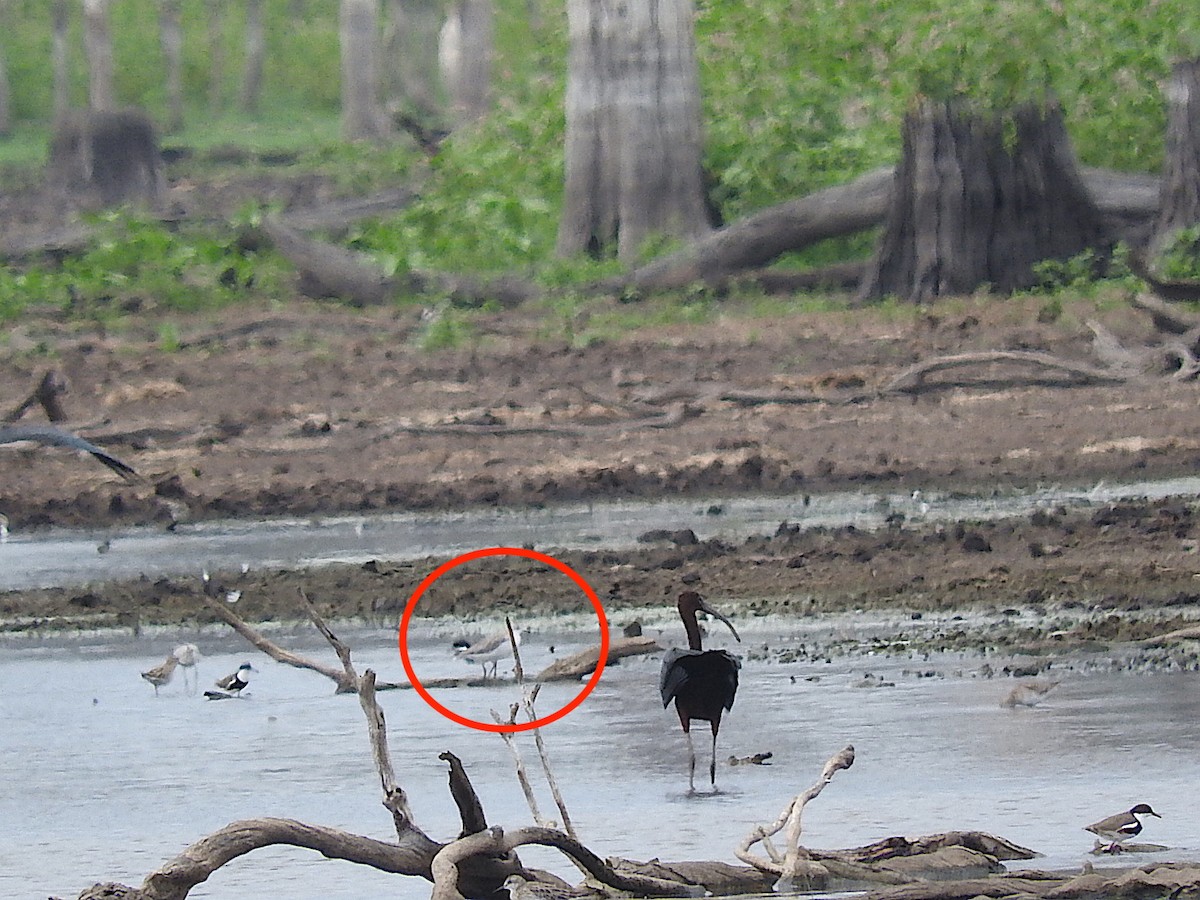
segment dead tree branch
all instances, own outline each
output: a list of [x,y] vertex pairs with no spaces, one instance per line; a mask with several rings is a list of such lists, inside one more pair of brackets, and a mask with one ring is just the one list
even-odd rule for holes
[[[739,859],[761,870],[781,876],[775,889],[791,893],[796,878],[801,875],[807,881],[815,877],[823,878],[829,874],[829,870],[812,859],[799,843],[802,813],[806,804],[820,794],[836,772],[850,767],[854,760],[854,746],[848,746],[827,761],[817,782],[790,802],[773,824],[757,827],[744,839],[735,852]],[[787,843],[785,854],[781,857],[769,841],[770,836],[786,828]],[[765,859],[750,852],[750,847],[761,841],[770,858]]]
[[1104,385],[1119,384],[1128,379],[1113,371],[1067,360],[1042,353],[1027,351],[987,351],[942,356],[919,363],[904,370],[882,388],[881,393],[901,393],[916,394],[927,390],[944,388],[948,386],[962,386],[961,382],[942,383],[935,386],[925,382],[928,376],[939,371],[998,363],[1011,363],[1049,373],[1040,383],[1047,381],[1054,383]]

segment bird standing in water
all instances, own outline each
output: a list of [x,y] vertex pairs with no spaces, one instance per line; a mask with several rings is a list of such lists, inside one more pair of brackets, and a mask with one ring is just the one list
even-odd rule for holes
[[235,672],[218,680],[215,685],[225,693],[210,691],[205,691],[205,697],[211,699],[220,699],[229,695],[240,696],[240,692],[248,685],[250,672],[256,672],[249,662],[242,664]]
[[674,700],[676,711],[687,740],[689,755],[689,791],[695,793],[694,776],[696,756],[690,730],[692,720],[709,721],[712,733],[712,754],[710,766],[710,783],[715,792],[716,744],[722,714],[732,708],[738,685],[739,660],[724,650],[703,650],[697,614],[703,612],[722,621],[740,643],[740,637],[729,619],[709,605],[700,595],[693,591],[685,591],[678,596],[677,605],[688,639],[688,649],[673,648],[664,656],[660,676],[660,691],[664,708]]
[[1162,818],[1147,804],[1139,803],[1127,811],[1106,818],[1084,828],[1111,843],[1104,851],[1112,854],[1121,851],[1121,842],[1137,835],[1144,829],[1140,816],[1152,816]]
[[153,685],[156,698],[159,688],[169,683],[180,661],[171,653],[161,664],[141,673],[141,677]]
[[[512,656],[512,646],[507,629],[464,646],[456,646],[455,657],[471,663],[479,663],[483,670],[483,680],[488,680],[488,663],[491,663],[491,679],[496,680],[499,660]],[[520,630],[514,630],[513,639],[518,646],[522,643]]]
[[[196,665],[202,656],[197,646],[192,643],[184,643],[174,649],[172,655],[183,668],[184,686],[186,692],[189,688],[194,692],[198,687],[198,678],[195,672]],[[193,675],[190,686],[188,672],[193,671]]]

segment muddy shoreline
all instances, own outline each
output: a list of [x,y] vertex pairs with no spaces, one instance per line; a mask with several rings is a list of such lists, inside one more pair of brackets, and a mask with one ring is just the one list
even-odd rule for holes
[[[1195,642],[1170,642],[1166,650],[1138,643],[1200,622],[1200,505],[1188,498],[1108,504],[1091,508],[1039,510],[1029,516],[992,522],[925,525],[898,522],[873,532],[853,527],[803,529],[784,521],[773,535],[732,542],[698,539],[689,530],[644,535],[641,547],[631,551],[548,551],[578,572],[595,590],[615,628],[663,613],[681,588],[697,589],[743,622],[767,616],[794,623],[837,616],[890,617],[892,632],[829,643],[813,653],[964,652],[1006,657],[1109,653],[1155,667],[1200,668]],[[213,570],[210,591],[218,597],[237,591],[236,612],[250,622],[279,624],[306,620],[298,591],[303,590],[329,620],[394,628],[416,588],[444,559],[429,558],[410,562],[372,562],[293,571]],[[10,638],[44,636],[83,629],[197,628],[220,621],[204,604],[200,577],[179,577],[7,594],[0,598],[0,629]],[[493,557],[454,567],[424,593],[414,611],[415,618],[541,617],[587,613],[587,599],[544,563],[519,557]]]

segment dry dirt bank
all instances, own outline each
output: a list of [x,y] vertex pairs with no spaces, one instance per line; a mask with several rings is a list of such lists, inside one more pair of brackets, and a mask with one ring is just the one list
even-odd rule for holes
[[[0,361],[0,408],[15,407],[49,365],[60,367],[73,385],[66,404],[84,432],[136,466],[146,481],[128,486],[94,463],[61,451],[0,449],[0,507],[15,528],[238,517],[544,503],[576,499],[823,490],[862,486],[906,493],[914,488],[1073,484],[1195,473],[1200,456],[1196,385],[1157,378],[1104,388],[1011,384],[996,370],[982,383],[909,396],[870,397],[868,392],[914,361],[970,349],[1036,349],[1083,360],[1089,353],[1082,317],[1098,315],[1113,332],[1134,344],[1148,332],[1138,315],[1120,308],[1070,310],[1056,322],[1039,322],[1038,301],[977,301],[902,320],[874,311],[773,316],[727,315],[703,325],[648,328],[576,348],[548,335],[563,323],[535,309],[480,318],[468,348],[428,353],[415,346],[419,314],[297,305],[280,312],[244,311],[179,322],[180,350],[161,352],[155,321],[107,336],[37,319],[16,328]],[[711,543],[657,546],[635,553],[569,556],[613,607],[664,604],[685,581],[715,597],[744,598],[760,610],[900,604],[915,610],[971,605],[1112,606],[1114,618],[1088,638],[1133,637],[1124,612],[1140,605],[1190,611],[1197,586],[1193,506],[1177,501],[985,526],[780,535],[735,547]],[[250,574],[243,608],[256,617],[290,616],[297,583],[340,615],[392,615],[429,566]],[[4,598],[6,616],[98,615],[148,623],[203,615],[188,594],[198,586],[165,581]],[[542,603],[513,566],[430,601],[453,613],[472,604]],[[743,402],[738,393],[765,391],[806,402]]]

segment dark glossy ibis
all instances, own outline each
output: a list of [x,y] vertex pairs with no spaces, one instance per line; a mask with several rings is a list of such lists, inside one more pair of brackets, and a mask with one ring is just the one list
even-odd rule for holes
[[740,643],[740,638],[732,623],[694,591],[685,591],[679,595],[677,605],[688,639],[688,649],[672,648],[664,657],[660,677],[660,690],[664,708],[674,700],[677,713],[687,740],[690,761],[689,774],[689,789],[694,792],[694,773],[696,757],[690,730],[692,720],[709,721],[712,733],[712,755],[710,765],[710,783],[715,791],[716,742],[722,714],[732,708],[737,690],[740,664],[737,658],[723,650],[703,650],[697,614],[703,612],[724,622]]

